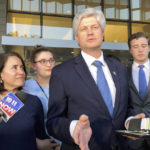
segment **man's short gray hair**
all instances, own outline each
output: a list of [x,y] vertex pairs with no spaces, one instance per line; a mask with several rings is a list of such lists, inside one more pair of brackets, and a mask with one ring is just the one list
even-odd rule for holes
[[93,8],[87,8],[82,10],[76,14],[73,20],[73,27],[74,35],[77,35],[78,33],[78,28],[81,20],[86,17],[95,16],[103,32],[104,32],[105,28],[106,22],[103,12],[101,10],[97,10]]

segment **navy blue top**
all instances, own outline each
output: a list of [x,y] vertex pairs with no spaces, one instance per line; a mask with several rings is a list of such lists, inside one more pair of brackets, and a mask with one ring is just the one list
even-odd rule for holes
[[35,96],[34,96],[27,94],[26,100],[23,108],[22,108],[6,123],[3,120],[0,124],[0,150],[37,150],[36,143],[36,137],[40,138],[41,139],[47,138],[44,128],[44,117],[42,105],[39,99]]

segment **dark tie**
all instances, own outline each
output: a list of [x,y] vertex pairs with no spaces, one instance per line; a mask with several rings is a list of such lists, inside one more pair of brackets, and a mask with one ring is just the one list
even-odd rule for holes
[[143,71],[144,65],[139,65],[139,69],[140,67],[139,72],[139,94],[142,99],[144,99],[145,93],[146,93],[147,85],[145,74],[144,69]]
[[94,65],[97,67],[97,85],[99,90],[101,94],[108,109],[111,116],[113,115],[113,110],[112,99],[109,87],[103,71],[101,66],[101,62],[99,61],[94,61],[93,64]]

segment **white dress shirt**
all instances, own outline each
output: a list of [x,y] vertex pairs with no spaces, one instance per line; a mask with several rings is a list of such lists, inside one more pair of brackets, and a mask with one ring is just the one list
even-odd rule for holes
[[[132,78],[135,86],[138,92],[139,92],[139,66],[138,68],[139,64],[138,64],[134,61],[132,65]],[[145,64],[143,64],[144,66],[143,71],[144,69],[147,84],[148,86],[150,75],[150,60],[148,60]],[[132,116],[131,116],[127,118],[125,122],[125,126],[126,126],[127,122],[134,117]]]
[[[138,91],[139,91],[139,66],[138,68],[139,64],[138,64],[134,61],[132,67],[132,78],[135,85]],[[143,64],[144,66],[143,71],[144,69],[147,84],[148,86],[150,74],[150,60],[148,60],[145,64]]]
[[[114,108],[115,102],[116,92],[116,88],[110,72],[108,67],[105,61],[104,62],[103,52],[101,55],[98,59],[96,59],[90,55],[89,55],[86,53],[82,51],[81,50],[81,54],[87,65],[91,74],[94,79],[97,85],[97,67],[93,65],[93,62],[96,60],[100,61],[102,63],[102,67],[106,80],[107,80],[110,91],[112,98],[112,102]],[[73,120],[70,125],[70,132],[71,136],[73,136],[73,132],[77,122],[77,120]]]
[[81,55],[82,55],[90,71],[92,76],[94,79],[97,85],[97,67],[94,65],[93,64],[94,61],[97,60],[101,62],[102,64],[102,68],[106,79],[109,87],[112,98],[112,103],[114,108],[115,100],[116,92],[116,88],[110,72],[108,67],[105,61],[104,62],[103,52],[102,55],[97,59],[96,59],[93,57],[82,51],[81,50]]

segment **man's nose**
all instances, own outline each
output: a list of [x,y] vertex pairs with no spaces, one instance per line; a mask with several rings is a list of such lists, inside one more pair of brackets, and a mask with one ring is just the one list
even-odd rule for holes
[[93,32],[92,28],[88,28],[87,32],[89,33],[87,34],[92,34]]

